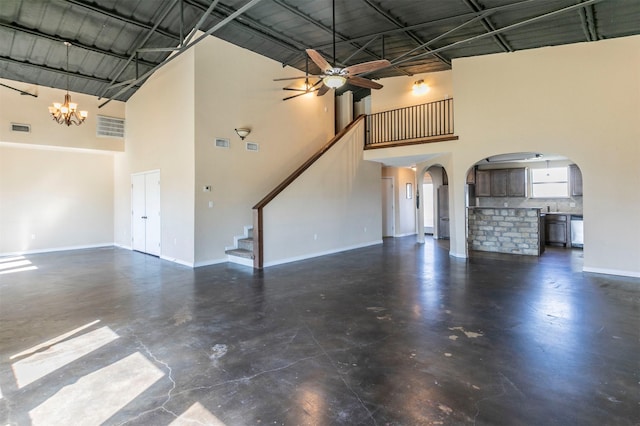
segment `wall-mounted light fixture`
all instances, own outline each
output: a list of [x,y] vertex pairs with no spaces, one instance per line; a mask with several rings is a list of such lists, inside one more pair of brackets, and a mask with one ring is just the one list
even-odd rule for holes
[[412,88],[412,91],[414,95],[423,95],[429,92],[430,90],[429,86],[421,79],[422,80],[415,81]]
[[238,128],[234,129],[238,136],[243,140],[250,134],[251,130],[252,129],[244,128]]

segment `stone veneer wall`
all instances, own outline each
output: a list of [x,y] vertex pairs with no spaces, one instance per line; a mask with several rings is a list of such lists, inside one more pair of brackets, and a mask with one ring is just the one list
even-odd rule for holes
[[539,255],[541,240],[540,209],[514,208],[495,208],[477,207],[468,209],[468,249],[472,250],[527,255]]

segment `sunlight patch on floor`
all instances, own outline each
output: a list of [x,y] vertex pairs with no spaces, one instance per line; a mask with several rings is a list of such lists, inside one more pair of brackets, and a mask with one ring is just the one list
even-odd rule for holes
[[79,327],[66,333],[60,335],[54,338],[25,350],[17,354],[13,355],[9,358],[11,360],[35,353],[41,349],[51,346],[54,344],[66,339],[71,336],[75,334],[100,322],[100,320],[96,320],[94,321]]
[[105,326],[69,340],[51,346],[47,349],[41,352],[37,352],[30,356],[14,363],[12,367],[18,388],[22,388],[67,365],[76,360],[117,339],[119,336],[108,327]]
[[29,414],[33,425],[50,425],[54,424],[77,425],[94,425],[103,423],[132,401],[165,375],[142,354],[135,352],[127,357],[83,377],[72,384],[64,387],[38,406],[31,410]]
[[171,426],[205,425],[216,426],[225,426],[225,424],[198,402],[196,402],[175,420],[168,425]]
[[6,274],[25,271],[39,269],[30,261],[23,256],[16,256],[14,257],[0,258],[0,274]]

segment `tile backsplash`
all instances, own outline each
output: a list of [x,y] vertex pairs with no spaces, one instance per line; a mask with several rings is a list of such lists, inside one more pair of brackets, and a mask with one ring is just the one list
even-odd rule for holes
[[550,212],[560,212],[582,214],[583,210],[583,197],[580,196],[571,198],[537,198],[515,197],[476,197],[476,206],[481,207],[499,207],[522,208],[540,208],[543,212],[547,212],[547,205]]

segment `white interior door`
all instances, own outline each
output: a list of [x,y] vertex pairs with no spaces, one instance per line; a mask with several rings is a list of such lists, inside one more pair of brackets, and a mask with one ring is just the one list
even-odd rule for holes
[[132,197],[131,201],[132,207],[132,216],[131,220],[132,226],[132,249],[137,251],[146,252],[146,222],[145,217],[146,213],[145,186],[145,174],[136,174],[131,176],[132,186]]
[[160,256],[160,172],[157,171],[135,174],[131,177],[132,185],[132,249],[138,251]]
[[394,223],[395,219],[394,214],[394,199],[393,178],[381,178],[382,206],[382,237],[395,236],[394,227]]
[[160,235],[160,172],[156,171],[151,173],[145,174],[145,188],[146,210],[146,237],[145,241],[146,247],[146,253],[159,256],[161,244]]

